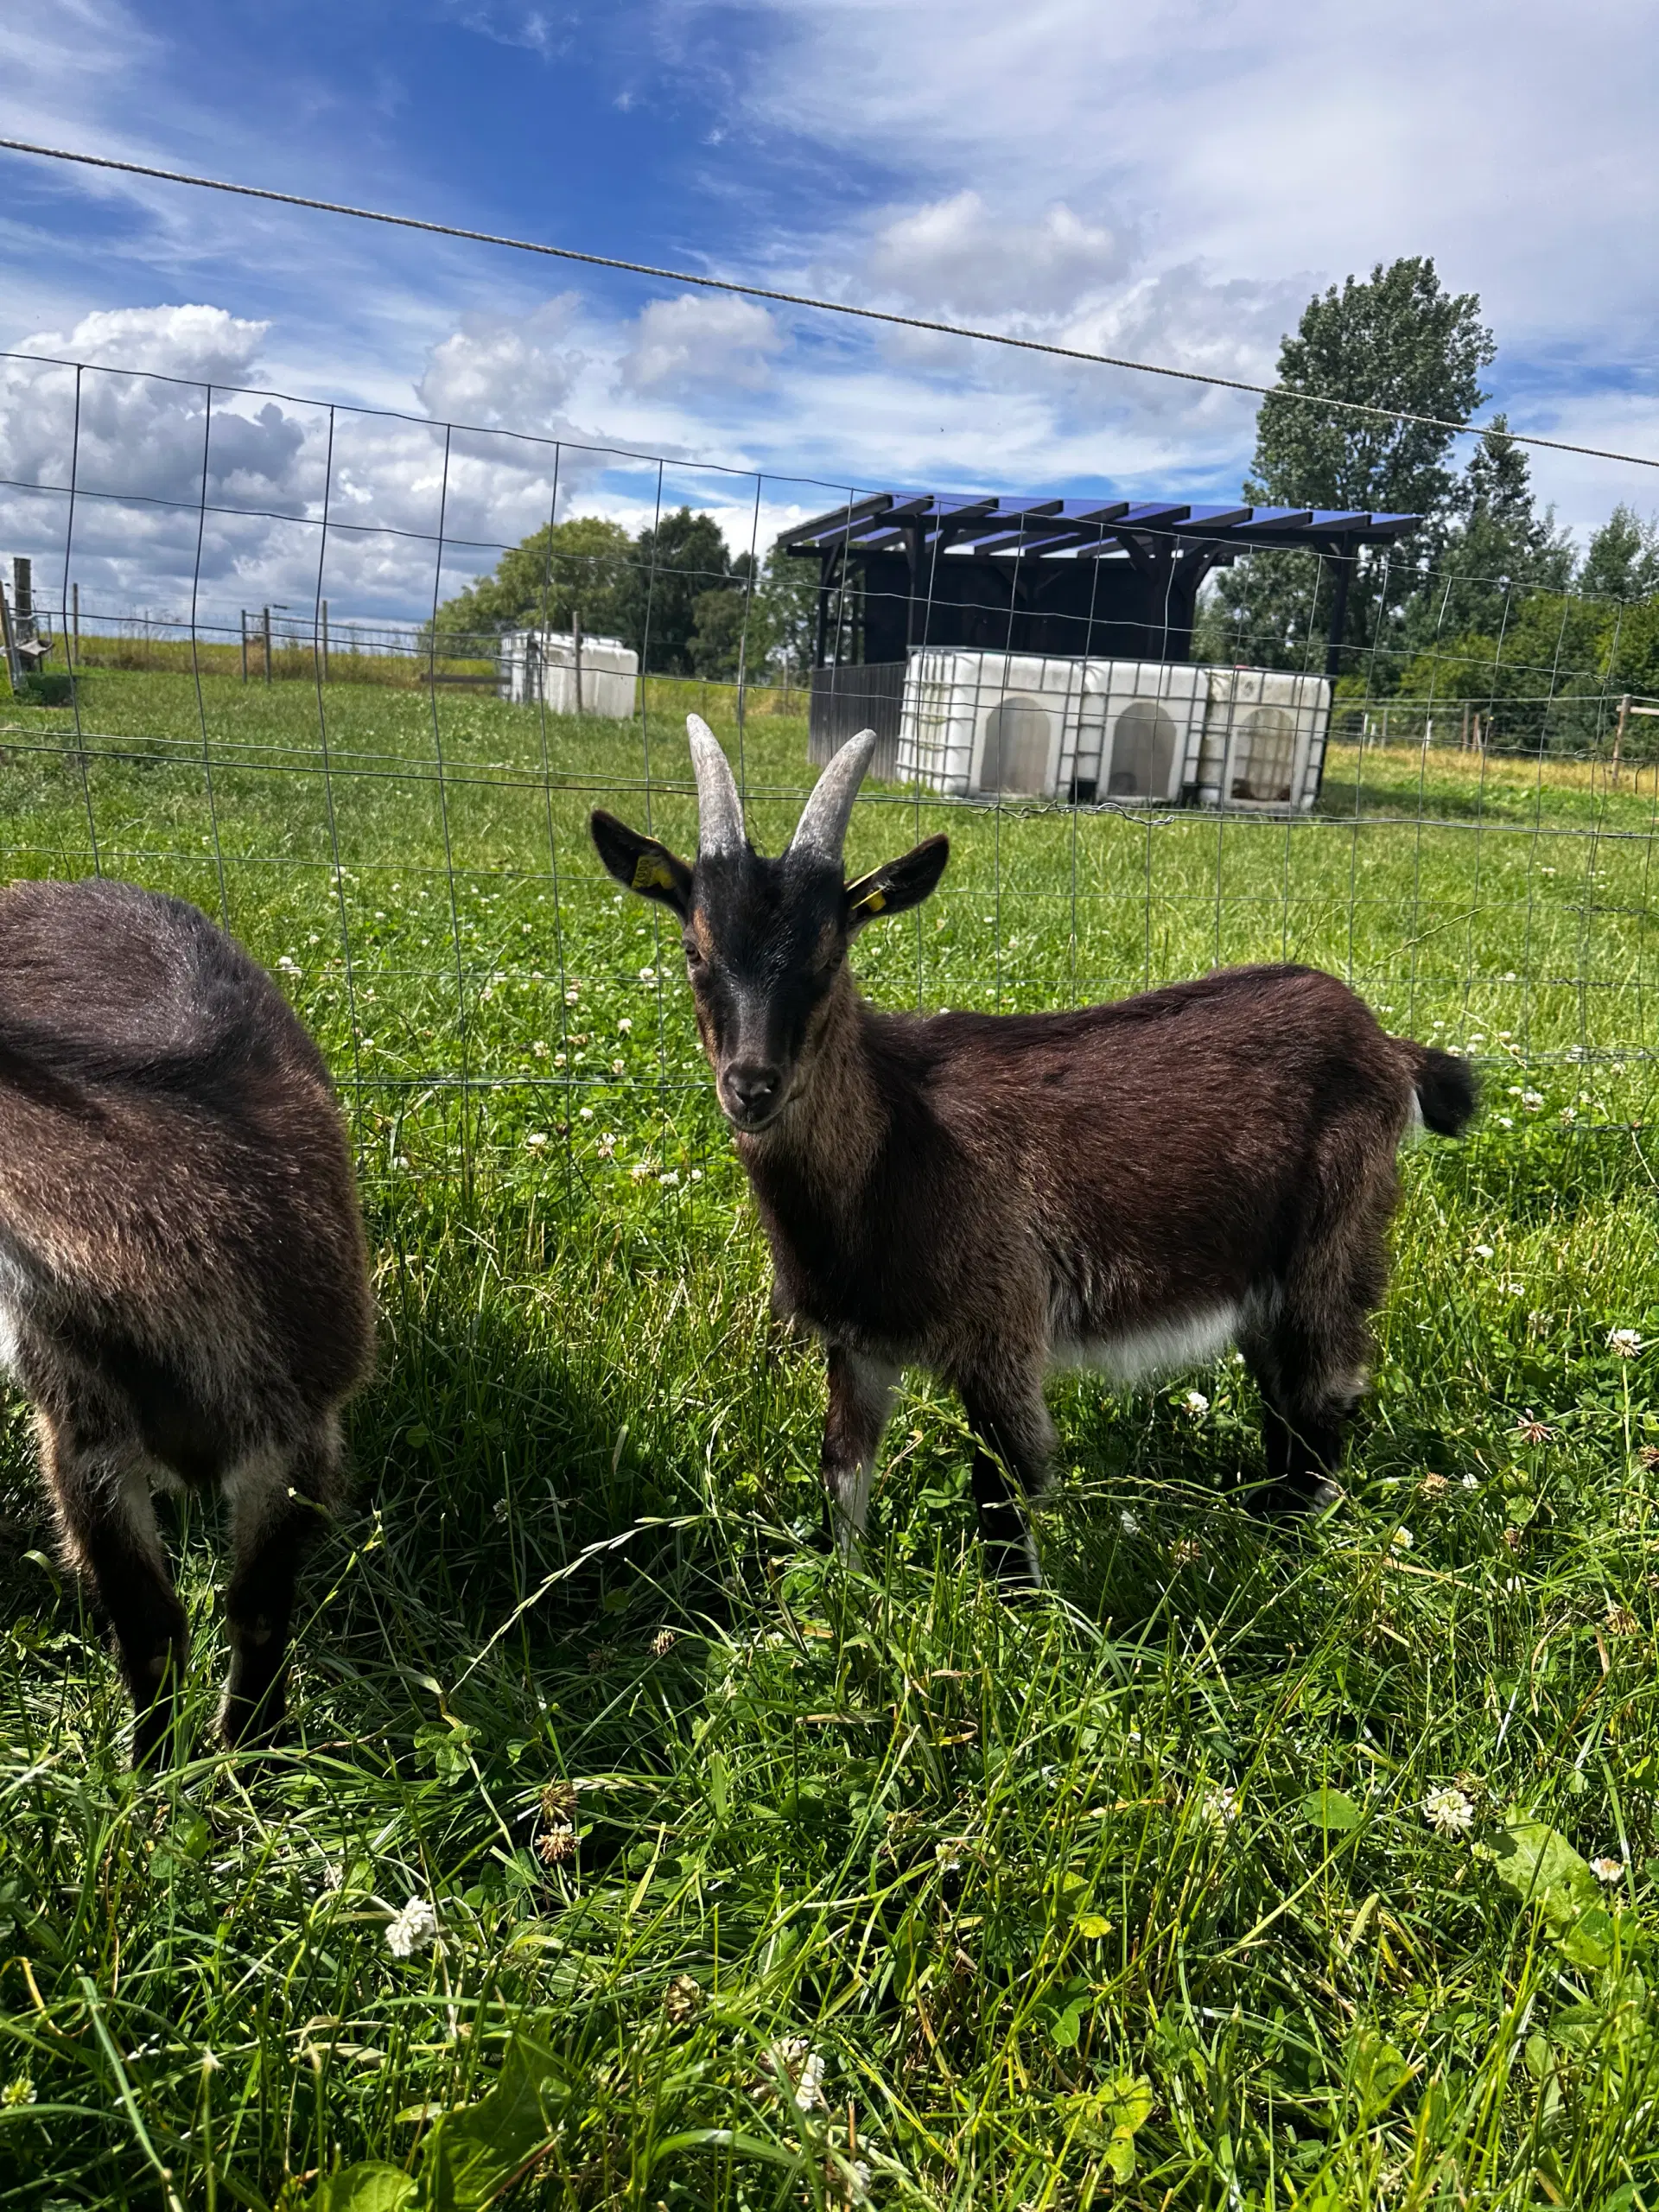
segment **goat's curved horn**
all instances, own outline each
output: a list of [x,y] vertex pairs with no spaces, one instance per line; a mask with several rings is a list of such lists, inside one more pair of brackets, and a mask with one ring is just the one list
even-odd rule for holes
[[849,820],[860,786],[869,766],[878,740],[874,729],[867,728],[852,738],[836,753],[808,798],[789,849],[816,853],[840,866]]
[[699,812],[699,856],[741,852],[746,842],[741,800],[728,760],[706,722],[695,714],[687,716],[687,728],[697,789]]

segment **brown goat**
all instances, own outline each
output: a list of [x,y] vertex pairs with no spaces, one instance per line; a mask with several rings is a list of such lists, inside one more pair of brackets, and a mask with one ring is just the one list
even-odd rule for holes
[[930,1368],[957,1387],[977,1441],[971,1477],[982,1538],[995,1570],[1014,1586],[1039,1580],[1019,1497],[1040,1491],[1055,1440],[1042,1389],[1051,1365],[1088,1363],[1128,1382],[1239,1345],[1262,1391],[1270,1509],[1306,1507],[1325,1491],[1366,1376],[1370,1315],[1383,1293],[1398,1144],[1413,1124],[1456,1135],[1476,1103],[1467,1063],[1386,1033],[1355,993],[1331,975],[1291,965],[1236,969],[1081,1011],[1014,1016],[883,1014],[862,1001],[846,964],[849,940],[872,918],[911,908],[935,888],[949,855],[942,836],[845,887],[841,854],[850,810],[875,740],[866,731],[825,769],[784,856],[763,859],[748,844],[728,764],[705,725],[690,718],[701,830],[695,868],[601,810],[591,830],[610,874],[679,916],[701,1034],[773,1251],[779,1304],[824,1342],[830,1378],[822,1470],[838,1535],[850,1548],[863,1529],[874,1459],[902,1366]]
[[0,1360],[32,1405],[64,1551],[107,1619],[136,1709],[135,1762],[165,1754],[187,1656],[187,1628],[157,1531],[152,1487],[220,1487],[229,1505],[234,1567],[226,1597],[232,1660],[220,1726],[229,1744],[270,1732],[282,1718],[291,1608],[297,1567],[344,1486],[339,1410],[372,1362],[372,1314],[366,1251],[345,1128],[321,1056],[270,979],[194,906],[114,881],[18,882],[0,893]]

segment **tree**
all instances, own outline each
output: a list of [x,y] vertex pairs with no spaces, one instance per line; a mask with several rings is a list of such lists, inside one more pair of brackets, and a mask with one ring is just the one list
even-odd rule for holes
[[1652,518],[1644,524],[1628,505],[1621,503],[1592,538],[1575,582],[1577,589],[1583,594],[1629,601],[1643,599],[1659,588],[1659,526]]
[[1572,578],[1573,552],[1569,538],[1554,525],[1553,509],[1539,514],[1535,505],[1526,452],[1507,434],[1507,416],[1497,415],[1475,448],[1464,474],[1460,516],[1446,531],[1432,565],[1423,569],[1418,594],[1405,612],[1400,628],[1400,649],[1408,653],[1427,647],[1437,639],[1465,633],[1501,634],[1526,593],[1541,589],[1559,594]]
[[642,669],[652,674],[692,673],[691,640],[698,626],[696,602],[707,593],[730,589],[734,571],[728,549],[713,516],[683,506],[639,532],[632,550],[620,634],[640,653]]
[[543,527],[501,556],[494,569],[438,607],[435,627],[440,637],[496,634],[530,627],[568,631],[576,613],[588,634],[620,635],[629,600],[629,575],[632,549],[627,532],[619,524],[592,516]]
[[[1423,514],[1433,543],[1443,537],[1455,510],[1459,480],[1447,464],[1453,433],[1401,414],[1461,423],[1485,401],[1478,377],[1497,352],[1475,294],[1448,294],[1429,258],[1413,256],[1315,296],[1280,349],[1277,389],[1260,404],[1252,471],[1243,489],[1252,504]],[[1205,635],[1230,643],[1236,655],[1294,666],[1322,665],[1332,579],[1306,556],[1256,555],[1219,577],[1206,605]],[[1344,638],[1351,643],[1375,644],[1398,613],[1395,591],[1383,601],[1386,550],[1369,549],[1359,556],[1350,591]],[[1374,416],[1320,404],[1299,394],[1316,395],[1383,411]]]

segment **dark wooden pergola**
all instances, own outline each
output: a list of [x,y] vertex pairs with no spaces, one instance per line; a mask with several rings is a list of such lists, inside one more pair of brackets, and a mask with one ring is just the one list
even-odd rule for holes
[[1327,675],[1338,673],[1351,579],[1362,547],[1393,543],[1421,525],[1419,515],[1128,500],[955,499],[883,492],[856,499],[781,533],[779,543],[791,556],[819,563],[818,609],[812,679],[814,739],[836,743],[845,715],[896,727],[905,668],[912,647],[941,646],[1046,656],[1170,661],[1189,659],[1198,588],[1211,570],[1263,548],[1313,553],[1332,563],[1335,582],[1325,659]]

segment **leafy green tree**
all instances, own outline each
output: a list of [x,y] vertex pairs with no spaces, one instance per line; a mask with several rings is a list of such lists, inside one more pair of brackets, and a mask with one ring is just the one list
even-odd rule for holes
[[538,530],[501,556],[493,570],[438,607],[435,626],[440,638],[496,634],[526,627],[568,631],[576,613],[588,634],[619,635],[629,600],[629,580],[632,548],[626,531],[616,523],[585,516]]
[[1627,505],[1620,503],[1591,540],[1575,582],[1580,593],[1626,601],[1642,600],[1659,589],[1659,525],[1651,518],[1644,524]]
[[1553,510],[1539,514],[1534,501],[1527,454],[1507,432],[1507,417],[1500,413],[1487,429],[1471,456],[1461,486],[1463,512],[1445,534],[1401,623],[1401,645],[1407,653],[1427,647],[1438,638],[1465,632],[1503,634],[1519,594],[1540,588],[1559,593],[1572,581],[1573,557],[1570,539],[1554,525]]
[[798,683],[811,663],[817,614],[819,570],[817,560],[792,557],[775,543],[766,556],[757,594],[764,613],[770,657],[776,662],[786,662]]
[[741,670],[753,676],[765,663],[762,613],[749,593],[740,586],[704,591],[692,602],[696,626],[689,640],[688,653],[692,671],[699,676],[734,682]]
[[708,514],[683,506],[638,533],[631,554],[619,633],[641,654],[641,666],[651,673],[683,675],[695,671],[690,643],[698,626],[697,602],[708,593],[730,590],[734,572],[731,555],[716,522]]
[[[1252,471],[1243,489],[1252,504],[1422,513],[1436,543],[1455,518],[1459,485],[1450,461],[1453,433],[1421,421],[1402,421],[1397,410],[1452,423],[1465,422],[1486,399],[1478,378],[1497,351],[1475,295],[1446,292],[1430,258],[1411,256],[1315,296],[1280,349],[1277,389],[1260,404]],[[1206,601],[1203,640],[1229,647],[1228,657],[1292,666],[1322,666],[1333,578],[1307,556],[1263,553],[1222,573]],[[1358,645],[1384,642],[1403,607],[1409,576],[1381,548],[1361,553],[1351,586],[1344,639]],[[1379,416],[1326,406],[1297,394],[1316,394],[1383,411]]]

